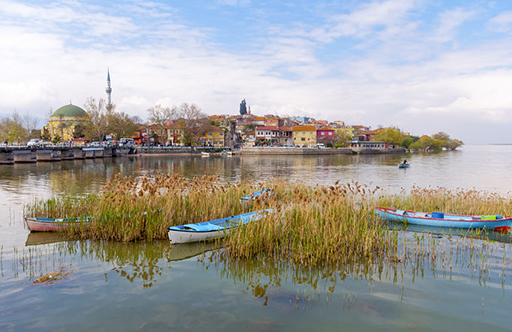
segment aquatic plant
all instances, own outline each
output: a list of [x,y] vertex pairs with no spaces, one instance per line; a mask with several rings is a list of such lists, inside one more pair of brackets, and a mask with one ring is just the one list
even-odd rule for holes
[[90,194],[80,198],[65,195],[45,200],[37,200],[24,207],[25,215],[50,218],[91,219],[92,223],[82,223],[68,227],[66,231],[71,238],[112,240],[123,242],[146,240],[150,241],[167,238],[167,226],[199,222],[242,213],[245,208],[239,200],[241,196],[246,195],[254,190],[249,183],[227,184],[219,184],[216,177],[205,176],[188,180],[178,175],[158,175],[147,175],[137,178],[116,176],[108,181],[100,193]]
[[[137,178],[116,176],[108,181],[100,193],[90,194],[80,198],[65,195],[42,201],[35,201],[25,207],[25,215],[32,216],[77,218],[90,217],[95,222],[78,224],[65,230],[70,239],[102,239],[122,242],[166,240],[168,226],[200,222],[268,208],[275,211],[262,220],[234,230],[223,242],[225,256],[229,259],[253,259],[259,257],[288,260],[303,267],[381,261],[402,262],[410,257],[406,242],[401,249],[395,231],[388,231],[385,225],[376,221],[373,206],[383,206],[422,211],[442,211],[448,213],[487,214],[505,214],[512,209],[511,201],[496,194],[460,189],[454,191],[442,188],[417,188],[395,195],[386,193],[383,189],[353,182],[328,186],[310,186],[299,182],[293,183],[280,179],[260,183],[253,181],[244,181],[233,183],[220,183],[217,177],[209,176],[187,179],[179,175],[158,174],[142,176]],[[272,195],[257,197],[243,204],[239,198],[264,188],[274,189]],[[416,256],[430,255],[434,250],[416,244]]]

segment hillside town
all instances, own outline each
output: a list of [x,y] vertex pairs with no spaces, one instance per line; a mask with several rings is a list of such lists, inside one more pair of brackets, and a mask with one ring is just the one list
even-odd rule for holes
[[75,146],[122,145],[130,144],[135,146],[154,147],[209,147],[223,149],[236,149],[254,147],[332,148],[350,148],[354,150],[390,150],[394,149],[428,151],[453,150],[463,145],[462,141],[450,138],[448,134],[442,132],[432,135],[414,136],[395,127],[373,129],[369,126],[360,124],[346,124],[343,120],[328,121],[302,116],[282,117],[275,115],[253,115],[244,98],[241,102],[238,115],[207,115],[197,105],[184,103],[178,107],[165,107],[157,104],[147,110],[148,120],[144,122],[137,116],[130,116],[117,110],[111,99],[112,90],[109,71],[107,75],[107,100],[88,97],[83,108],[72,104],[62,106],[50,115],[48,122],[42,129],[37,129],[34,122],[28,115],[23,118],[15,112],[11,117],[0,120],[0,142],[6,145],[10,142],[22,143],[32,139],[37,145],[39,141],[56,144],[67,144]]

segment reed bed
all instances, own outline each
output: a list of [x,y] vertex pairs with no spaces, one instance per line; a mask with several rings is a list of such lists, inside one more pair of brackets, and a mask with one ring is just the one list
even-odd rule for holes
[[358,183],[336,184],[330,187],[318,186],[313,187],[298,183],[292,184],[282,182],[275,184],[274,190],[281,195],[275,205],[275,212],[261,222],[250,224],[240,229],[226,240],[226,254],[233,258],[253,258],[259,255],[263,255],[277,259],[287,259],[301,266],[315,266],[334,263],[365,262],[383,258],[393,244],[393,240],[380,223],[373,222],[373,198],[378,189],[371,189]]
[[[100,193],[92,194],[80,198],[64,196],[42,201],[35,201],[25,206],[24,210],[26,216],[54,218],[67,218],[84,220],[81,224],[68,228],[66,232],[71,238],[90,239],[101,239],[125,242],[144,240],[151,241],[161,239],[167,239],[167,226],[193,223],[240,214],[246,209],[239,200],[240,197],[248,194],[254,190],[249,183],[225,184],[219,184],[217,177],[205,176],[187,181],[183,177],[175,175],[159,175],[148,175],[140,178],[124,177],[117,176],[107,182]],[[94,222],[85,222],[86,217]]]
[[[273,209],[272,213],[262,220],[235,229],[222,243],[225,249],[221,254],[230,259],[254,259],[260,257],[290,261],[298,266],[305,267],[339,264],[355,264],[388,261],[399,262],[406,256],[399,254],[408,248],[399,248],[396,232],[391,232],[381,223],[375,221],[374,206],[381,206],[420,211],[471,214],[498,214],[507,215],[512,209],[512,201],[493,193],[471,190],[436,188],[423,189],[415,187],[409,192],[404,191],[396,195],[386,193],[383,189],[353,182],[328,186],[314,186],[277,179],[268,182],[242,181],[231,184],[221,183],[217,177],[205,176],[188,180],[179,175],[157,174],[137,178],[117,176],[107,182],[100,193],[79,197],[63,196],[44,201],[35,201],[24,208],[26,216],[76,218],[91,217],[92,223],[83,222],[75,227],[69,227],[66,232],[70,238],[111,240],[120,242],[166,240],[168,226],[206,221],[263,209]],[[243,203],[238,198],[256,191],[272,187],[274,194]]]
[[381,195],[377,200],[377,204],[381,206],[416,211],[453,213],[456,214],[479,215],[498,214],[509,216],[512,212],[512,201],[511,199],[492,192],[474,190],[470,190],[458,188],[454,190],[441,187],[433,188],[422,188],[414,186],[409,192],[402,190],[401,194],[393,195]]

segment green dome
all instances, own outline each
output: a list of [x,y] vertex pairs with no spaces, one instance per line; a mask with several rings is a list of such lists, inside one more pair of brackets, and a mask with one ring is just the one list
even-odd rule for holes
[[61,117],[59,116],[68,117],[83,117],[87,116],[87,113],[81,108],[77,106],[70,104],[59,108],[53,113],[52,117]]

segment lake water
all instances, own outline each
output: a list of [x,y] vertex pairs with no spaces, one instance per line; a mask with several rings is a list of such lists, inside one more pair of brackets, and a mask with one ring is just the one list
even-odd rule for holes
[[[79,194],[98,191],[107,179],[115,175],[138,175],[157,172],[176,173],[189,177],[211,174],[218,175],[221,181],[232,182],[244,179],[262,180],[275,177],[315,184],[356,181],[373,186],[387,187],[392,193],[418,186],[474,189],[495,192],[508,197],[512,187],[512,146],[465,146],[461,150],[436,154],[411,154],[405,156],[412,166],[408,169],[396,168],[405,155],[337,156],[218,156],[207,158],[184,156],[144,156],[31,164],[0,165],[0,331],[51,330],[105,331],[130,330],[235,331],[388,330],[509,330],[512,323],[512,265],[510,235],[489,234],[492,241],[484,241],[467,236],[432,234],[432,230],[416,229],[400,233],[400,241],[413,244],[422,243],[422,252],[402,263],[392,263],[382,266],[350,266],[338,271],[295,271],[292,266],[275,265],[271,262],[240,262],[237,266],[212,257],[216,252],[211,245],[171,246],[168,242],[123,244],[98,241],[64,241],[54,234],[30,234],[23,224],[23,206],[35,198],[46,198],[67,193]],[[53,284],[33,284],[42,274],[59,269],[65,276]]]

